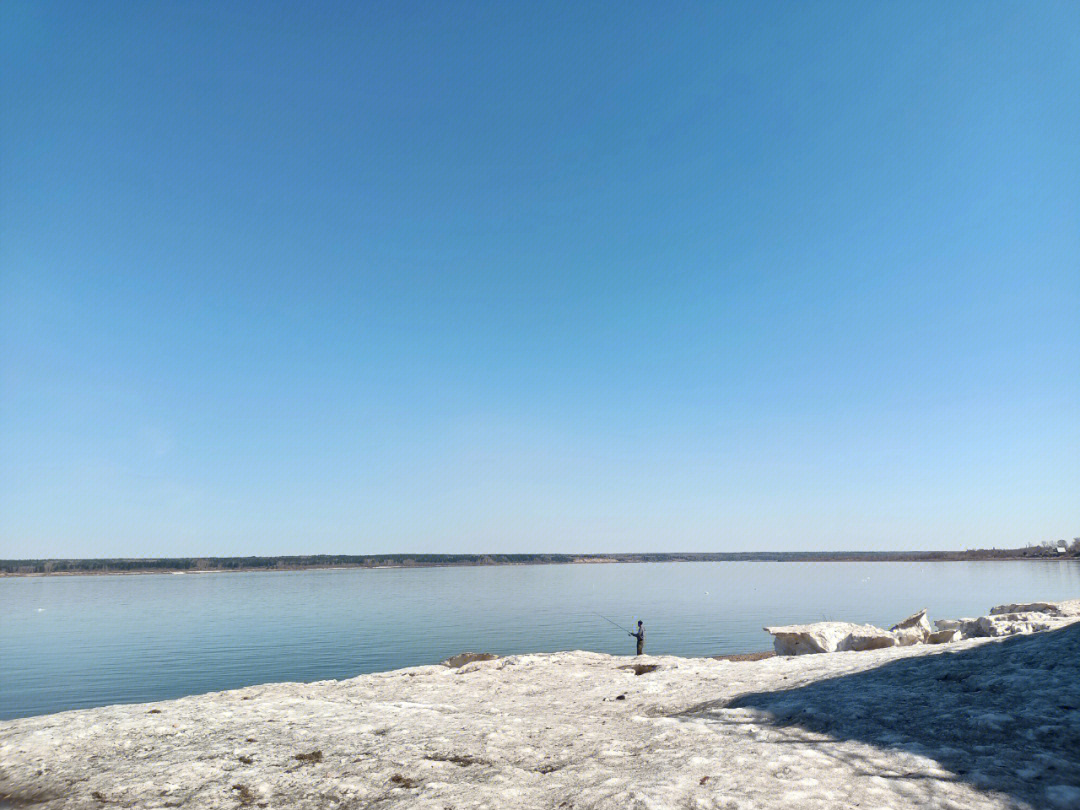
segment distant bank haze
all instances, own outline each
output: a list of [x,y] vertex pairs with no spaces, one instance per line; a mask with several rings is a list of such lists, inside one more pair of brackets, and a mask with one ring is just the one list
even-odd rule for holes
[[962,551],[877,551],[662,553],[532,554],[419,554],[261,556],[235,557],[53,559],[0,560],[0,575],[12,575],[240,571],[290,570],[311,568],[350,567],[403,567],[512,565],[535,564],[597,564],[627,562],[704,562],[755,561],[794,562],[1020,560],[1080,559],[1080,536],[1069,544],[1048,542],[1041,545],[1012,549],[973,549]]

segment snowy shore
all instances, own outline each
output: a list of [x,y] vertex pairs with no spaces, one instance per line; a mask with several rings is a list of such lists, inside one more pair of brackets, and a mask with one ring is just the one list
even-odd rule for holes
[[646,656],[636,659],[581,652],[518,656],[451,666],[429,666],[313,684],[273,684],[152,704],[116,706],[0,722],[0,807],[69,808],[619,808],[1080,808],[1080,623],[1033,635],[742,662]]

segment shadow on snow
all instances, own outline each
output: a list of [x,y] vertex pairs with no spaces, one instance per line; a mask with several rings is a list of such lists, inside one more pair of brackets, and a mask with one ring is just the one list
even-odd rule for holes
[[[820,744],[840,740],[859,741],[880,749],[897,749],[936,760],[945,770],[983,790],[998,791],[1037,806],[1045,806],[1048,797],[1067,796],[1069,805],[1080,793],[1080,743],[1080,623],[1054,631],[991,642],[970,649],[901,659],[870,670],[836,677],[789,690],[744,694],[726,703],[703,704],[680,714],[725,723],[736,722],[731,709],[753,709],[761,713],[759,720],[774,727],[809,732]],[[843,754],[844,763],[858,771],[886,778],[921,778],[917,773],[884,773],[852,752]],[[811,738],[779,741],[807,743]]]

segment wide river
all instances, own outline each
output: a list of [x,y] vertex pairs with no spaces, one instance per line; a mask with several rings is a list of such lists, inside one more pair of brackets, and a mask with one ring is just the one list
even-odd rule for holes
[[627,627],[643,618],[647,632],[647,653],[699,656],[771,649],[771,639],[762,626],[830,619],[889,625],[920,608],[929,606],[931,619],[984,614],[994,603],[1080,598],[1080,561],[913,563],[791,563],[757,562],[598,564],[393,569],[350,569],[283,572],[0,578],[0,720],[122,702],[151,701],[266,682],[348,678],[363,673],[437,662],[464,650],[504,654],[577,649],[632,654],[634,641],[598,614]]

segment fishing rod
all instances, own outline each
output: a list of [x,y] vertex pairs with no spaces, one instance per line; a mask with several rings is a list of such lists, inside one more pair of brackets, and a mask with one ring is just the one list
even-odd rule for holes
[[635,635],[621,625],[602,615],[602,614],[593,612],[598,616],[613,625],[626,632],[630,635]]

